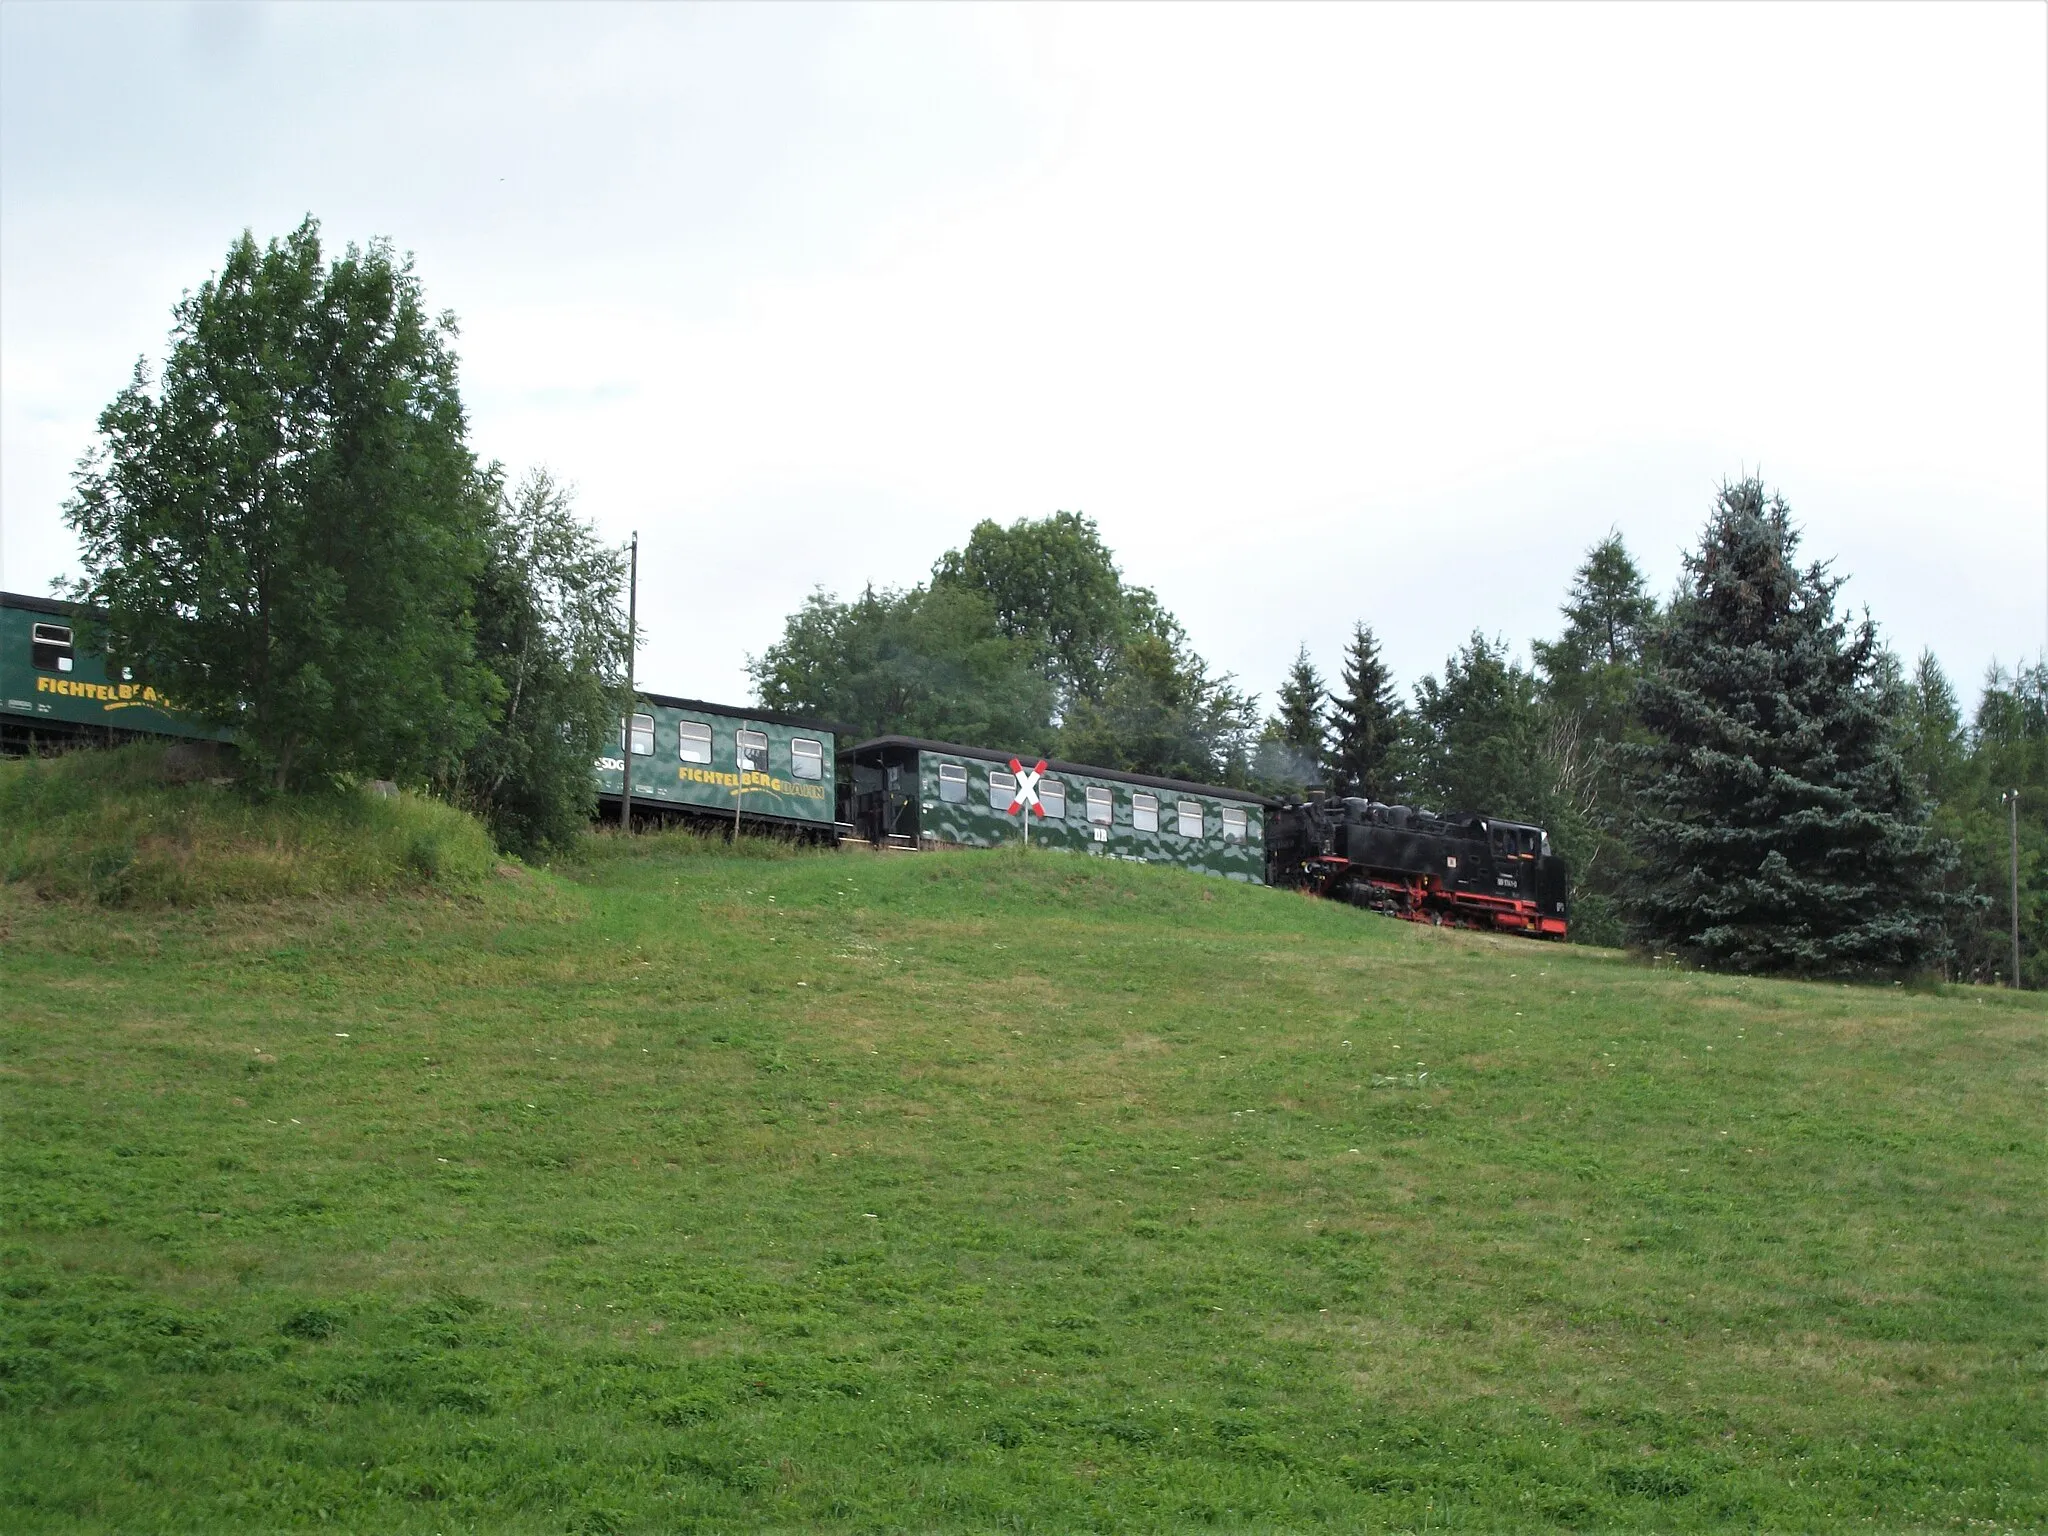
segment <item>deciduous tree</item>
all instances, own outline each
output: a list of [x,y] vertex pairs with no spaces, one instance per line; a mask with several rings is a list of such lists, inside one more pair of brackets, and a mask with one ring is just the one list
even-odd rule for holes
[[621,551],[600,542],[592,528],[575,515],[572,491],[537,469],[502,500],[488,530],[486,559],[475,586],[476,652],[495,680],[498,703],[489,725],[465,753],[452,793],[487,818],[502,845],[528,853],[566,846],[589,821],[597,798],[591,763],[616,736],[623,700],[625,558]]
[[104,611],[102,644],[198,720],[234,731],[249,757],[279,785],[351,773],[417,780],[448,773],[484,727],[492,706],[492,676],[474,658],[470,604],[496,491],[471,454],[457,385],[453,317],[428,314],[414,269],[379,241],[325,261],[316,222],[309,218],[289,236],[262,247],[246,232],[230,249],[222,269],[176,305],[169,354],[154,385],[145,364],[99,418],[100,441],[79,467],[65,515],[81,539],[84,573],[75,595]]
[[866,736],[896,733],[1037,752],[1051,747],[1052,687],[1027,641],[1000,633],[989,598],[970,587],[947,583],[898,591],[867,589],[851,603],[817,591],[786,621],[782,638],[748,663],[759,701],[768,707],[819,716]]
[[1551,818],[1552,790],[1545,753],[1545,721],[1536,678],[1511,658],[1504,643],[1475,631],[1468,643],[1447,660],[1442,680],[1426,675],[1416,687],[1411,729],[1417,793],[1440,810],[1461,810],[1544,824]]
[[964,546],[943,555],[933,571],[933,587],[954,586],[978,592],[989,601],[998,632],[1027,646],[1034,662],[1045,669],[1056,687],[1056,707],[1062,711],[1075,696],[1098,697],[1136,618],[1119,571],[1094,522],[1081,514],[1061,511],[1041,520],[1020,520],[1006,529],[989,519],[976,524]]
[[1234,784],[1248,781],[1252,739],[1258,728],[1257,700],[1236,690],[1233,678],[1212,676],[1205,661],[1187,645],[1185,634],[1169,615],[1158,613],[1120,648],[1112,674],[1099,699],[1078,698],[1060,726],[1060,754],[1075,761],[1128,771]]

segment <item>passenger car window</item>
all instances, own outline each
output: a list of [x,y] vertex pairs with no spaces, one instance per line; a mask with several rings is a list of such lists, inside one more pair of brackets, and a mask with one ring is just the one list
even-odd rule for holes
[[742,729],[736,732],[736,750],[739,769],[744,772],[766,773],[768,767],[768,745],[766,735],[758,731]]
[[1066,797],[1063,783],[1056,780],[1042,780],[1039,786],[1039,799],[1048,820],[1064,820],[1066,815]]
[[1245,841],[1247,830],[1247,814],[1244,809],[1235,807],[1224,807],[1221,813],[1223,837],[1227,840]]
[[822,744],[815,739],[796,738],[791,741],[792,773],[798,779],[818,780],[822,778]]
[[71,672],[74,666],[74,636],[70,626],[34,622],[31,627],[31,658],[33,667],[37,670],[59,672]]
[[634,755],[652,755],[654,751],[655,721],[651,714],[634,714],[631,718],[631,750]]
[[1134,793],[1132,799],[1132,817],[1134,830],[1156,832],[1158,828],[1158,817],[1159,803],[1156,796],[1146,793]]
[[990,770],[988,777],[988,801],[990,808],[1007,813],[1009,807],[1015,799],[1019,782],[1014,775],[1002,770]]
[[679,725],[679,759],[684,763],[709,764],[712,760],[712,731],[708,723],[686,720]]
[[953,803],[964,803],[967,795],[967,770],[963,765],[942,763],[938,767],[939,797],[942,802]]
[[1203,809],[1200,802],[1184,801],[1177,802],[1177,830],[1181,837],[1198,839],[1203,836],[1204,826]]
[[1113,804],[1111,791],[1105,788],[1088,787],[1086,791],[1087,819],[1092,824],[1108,826],[1113,820]]

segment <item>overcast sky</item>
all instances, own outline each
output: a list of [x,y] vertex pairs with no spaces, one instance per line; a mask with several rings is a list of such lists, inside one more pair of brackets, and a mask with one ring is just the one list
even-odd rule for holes
[[2048,9],[2040,5],[1142,6],[52,6],[0,4],[0,584],[38,593],[76,566],[59,508],[96,416],[141,356],[162,357],[171,308],[246,226],[267,239],[315,213],[333,244],[383,235],[414,254],[431,303],[461,317],[464,392],[481,454],[565,477],[608,537],[641,530],[645,686],[724,700],[750,697],[744,670],[808,590],[913,583],[977,521],[1087,512],[1134,579],[1154,587],[1212,661],[1267,697],[1301,641],[1330,671],[1353,620],[1373,622],[1404,682],[1434,668],[1475,626],[1517,644],[1554,632],[1560,594],[1588,544],[1616,526],[1664,592],[1721,479],[1761,470],[1904,653],[1932,645],[1969,697],[1986,663],[2040,655],[2048,628]]

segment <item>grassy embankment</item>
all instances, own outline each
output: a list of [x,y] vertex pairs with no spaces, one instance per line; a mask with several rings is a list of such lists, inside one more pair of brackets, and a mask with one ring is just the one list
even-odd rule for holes
[[439,802],[410,795],[380,797],[366,792],[252,799],[235,791],[213,760],[183,748],[143,745],[110,752],[82,752],[49,761],[0,762],[0,883],[22,886],[37,895],[109,906],[146,908],[364,895],[422,888],[451,892],[477,886],[498,864],[489,836],[475,820]]
[[[2033,998],[1761,983],[1651,970],[1609,954],[1426,930],[1269,891],[1064,855],[798,855],[658,839],[553,873],[435,883],[389,833],[381,895],[188,908],[42,899],[29,886],[85,891],[44,822],[63,797],[0,766],[0,851],[15,879],[0,892],[0,1529],[607,1530],[789,1528],[2038,1529],[2043,1525],[2042,1006]],[[432,816],[431,808],[306,809],[297,831],[226,803],[181,812],[208,786],[158,790],[157,814],[225,815],[286,865],[335,849],[334,818]]]

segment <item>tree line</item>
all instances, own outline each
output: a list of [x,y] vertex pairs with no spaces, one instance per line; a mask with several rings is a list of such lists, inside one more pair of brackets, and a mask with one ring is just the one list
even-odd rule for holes
[[1799,560],[1800,535],[1785,501],[1752,478],[1721,486],[1674,595],[1659,603],[1618,531],[1595,543],[1571,579],[1555,637],[1534,641],[1525,666],[1502,639],[1477,631],[1403,698],[1369,623],[1359,621],[1328,680],[1303,646],[1262,717],[1256,697],[1210,667],[1153,592],[1126,582],[1091,520],[1070,511],[1005,527],[984,520],[917,585],[840,599],[814,592],[749,669],[764,705],[831,718],[862,735],[899,734],[1004,745],[1104,766],[1297,794],[1316,790],[1542,824],[1573,873],[1576,933],[1588,941],[1639,944],[1726,969],[1818,975],[1900,975],[1936,968],[1976,980],[2008,977],[2005,792],[2017,787],[2031,812],[2023,829],[2021,915],[2030,986],[2040,984],[2048,899],[2048,668],[1994,669],[1968,717],[1931,652],[1908,670],[1883,644],[1872,618],[1843,612],[1828,564]]
[[[1311,789],[1540,823],[1571,866],[1579,936],[1637,943],[1729,969],[1831,975],[1898,974],[1937,967],[1974,980],[2005,976],[2012,903],[2005,872],[2008,790],[2023,805],[2019,907],[2029,985],[2048,981],[2048,663],[1992,671],[1969,711],[1931,653],[1908,668],[1885,647],[1872,620],[1839,610],[1840,578],[1799,556],[1799,534],[1784,500],[1750,478],[1721,487],[1672,597],[1656,601],[1618,532],[1595,544],[1571,580],[1557,636],[1532,643],[1529,664],[1479,630],[1403,697],[1369,622],[1357,623],[1329,681],[1303,648],[1265,713],[1235,678],[1211,667],[1155,592],[1126,581],[1092,520],[1070,511],[1004,526],[982,520],[913,587],[809,596],[749,668],[762,705],[826,718],[862,736],[897,733],[992,744],[1120,769],[1297,794]],[[571,490],[538,469],[518,478],[473,454],[457,383],[454,316],[429,313],[414,267],[381,241],[328,258],[311,217],[284,239],[235,241],[221,270],[178,303],[162,369],[142,364],[103,414],[64,511],[81,542],[86,641],[239,743],[248,776],[275,791],[377,776],[427,787],[484,815],[506,848],[537,852],[573,840],[595,807],[591,760],[617,737],[624,702],[623,559],[575,514]]]
[[2048,666],[1992,667],[1969,713],[1931,651],[1907,668],[1882,642],[1873,619],[1839,610],[1840,579],[1822,562],[1799,562],[1800,535],[1784,500],[1752,477],[1721,487],[1673,596],[1660,605],[1617,532],[1596,543],[1572,577],[1557,637],[1532,643],[1530,667],[1479,632],[1401,701],[1368,625],[1357,625],[1333,685],[1326,686],[1304,649],[1284,680],[1265,732],[1340,793],[1475,810],[1544,824],[1573,871],[1576,931],[1587,940],[1646,944],[1726,969],[1829,975],[1898,974],[1937,967],[1966,980],[2011,980],[2010,792],[2017,789],[2023,985],[2048,983]]

